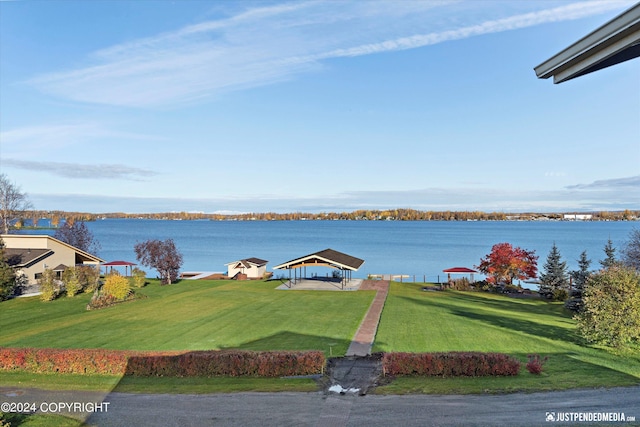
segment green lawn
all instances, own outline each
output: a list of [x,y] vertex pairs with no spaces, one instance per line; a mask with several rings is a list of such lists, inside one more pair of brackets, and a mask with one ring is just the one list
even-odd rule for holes
[[392,283],[380,323],[373,351],[404,351],[408,352],[463,351],[504,352],[527,362],[527,355],[535,353],[549,358],[541,376],[530,375],[524,367],[517,378],[440,379],[401,378],[380,390],[388,392],[454,392],[458,393],[558,389],[566,388],[629,385],[640,383],[640,352],[629,350],[616,354],[609,350],[584,345],[576,333],[571,313],[565,310],[561,303],[550,303],[535,299],[518,299],[483,293],[450,291],[442,292],[424,292],[421,284]]
[[155,282],[135,292],[147,297],[99,310],[89,311],[85,308],[91,296],[86,294],[70,298],[65,297],[51,302],[42,302],[37,297],[16,299],[0,303],[0,346],[11,347],[97,348],[144,350],[193,350],[235,348],[253,350],[323,350],[328,356],[331,345],[334,356],[345,353],[352,338],[374,296],[375,292],[283,291],[274,289],[279,282],[197,281],[184,280],[174,285],[160,286]]
[[[96,311],[85,311],[89,294],[42,303],[38,298],[16,299],[0,303],[0,346],[15,347],[99,348],[145,350],[193,350],[234,348],[256,350],[323,350],[328,357],[331,346],[333,355],[343,355],[374,296],[375,292],[285,291],[274,290],[279,282],[185,281],[169,286],[160,286],[155,282],[138,291],[144,298]],[[379,326],[373,351],[475,351],[508,353],[526,362],[528,353],[550,357],[541,376],[530,375],[523,367],[520,376],[504,378],[398,378],[377,391],[384,393],[470,393],[547,390],[581,387],[620,386],[640,384],[640,354],[639,350],[614,351],[585,345],[575,333],[575,323],[562,304],[470,292],[423,292],[422,284],[392,283]],[[312,390],[316,386],[312,380],[248,379],[146,379],[91,376],[43,375],[0,371],[0,384],[60,389],[113,390],[127,392],[190,392]]]

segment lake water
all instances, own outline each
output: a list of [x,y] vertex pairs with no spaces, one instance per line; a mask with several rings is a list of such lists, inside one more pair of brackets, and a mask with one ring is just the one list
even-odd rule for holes
[[[582,251],[586,250],[595,270],[599,265],[598,261],[604,258],[603,248],[610,237],[618,255],[633,228],[640,228],[640,222],[533,221],[465,222],[419,221],[415,222],[387,221],[190,221],[127,219],[107,219],[85,223],[103,247],[97,255],[107,261],[122,260],[137,262],[133,248],[136,243],[151,239],[173,239],[184,258],[182,271],[207,271],[226,272],[225,264],[245,258],[256,257],[269,261],[268,270],[273,266],[323,249],[330,248],[365,260],[364,265],[352,277],[364,278],[369,274],[405,274],[420,280],[435,281],[447,277],[441,270],[455,266],[475,267],[495,243],[505,242],[533,251],[539,256],[538,266],[541,270],[554,241],[570,269],[577,269],[577,261]],[[307,274],[330,275],[332,270],[320,268],[316,270],[307,268]],[[156,273],[145,267],[150,277]],[[31,234],[43,233],[34,229]],[[276,270],[276,276],[285,274]]]

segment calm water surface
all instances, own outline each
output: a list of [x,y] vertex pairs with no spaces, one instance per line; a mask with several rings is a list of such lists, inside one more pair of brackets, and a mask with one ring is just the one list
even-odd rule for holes
[[[117,219],[106,219],[86,223],[102,247],[99,256],[107,261],[119,260],[136,261],[133,247],[136,243],[151,239],[173,239],[184,258],[183,271],[226,271],[226,263],[249,257],[261,258],[269,261],[268,268],[295,258],[328,248],[334,249],[364,259],[366,264],[353,277],[365,277],[369,274],[407,274],[421,280],[425,275],[429,281],[437,280],[443,269],[455,266],[475,267],[495,243],[506,242],[537,253],[541,269],[554,241],[571,269],[576,269],[580,253],[586,249],[594,269],[604,257],[603,247],[610,237],[618,254],[632,229],[640,227],[639,222],[544,222],[540,221],[460,222],[340,221],[192,221]],[[317,269],[318,274],[325,275],[330,269]]]

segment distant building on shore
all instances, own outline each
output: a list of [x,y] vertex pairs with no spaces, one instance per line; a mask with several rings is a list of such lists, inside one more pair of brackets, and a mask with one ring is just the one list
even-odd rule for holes
[[563,220],[574,220],[572,221],[579,220],[592,220],[593,216],[592,214],[564,214],[563,216]]

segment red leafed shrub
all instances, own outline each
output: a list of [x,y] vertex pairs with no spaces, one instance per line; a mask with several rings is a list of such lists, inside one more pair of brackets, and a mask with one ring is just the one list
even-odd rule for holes
[[526,365],[527,370],[532,374],[538,375],[542,372],[544,363],[548,360],[548,356],[541,358],[537,353],[532,355],[528,355],[528,362]]
[[125,374],[136,376],[175,376],[182,377],[199,376],[203,377],[220,376],[244,376],[273,377],[316,374],[323,372],[326,361],[323,353],[319,351],[281,352],[261,352],[227,350],[223,351],[199,351],[176,355],[152,356],[143,355],[130,358]]
[[520,367],[520,361],[505,354],[497,353],[463,352],[451,352],[447,353],[385,353],[382,360],[383,364],[383,372],[388,375],[411,375],[448,377],[459,376],[512,376],[518,374]]
[[39,373],[62,373],[85,374],[109,374],[116,375],[124,373],[130,352],[125,351],[94,349],[69,349],[27,348],[0,348],[0,370],[20,370]]
[[184,353],[174,352],[145,352],[97,349],[70,349],[4,348],[0,347],[0,370],[17,370],[40,373],[104,374],[115,375],[152,376],[247,376],[270,377],[317,374],[323,372],[326,361],[323,353],[319,351],[279,352],[224,351],[200,351]]

